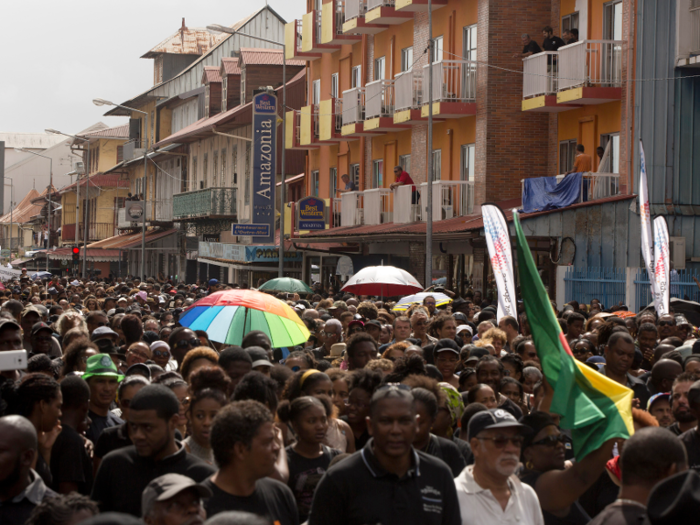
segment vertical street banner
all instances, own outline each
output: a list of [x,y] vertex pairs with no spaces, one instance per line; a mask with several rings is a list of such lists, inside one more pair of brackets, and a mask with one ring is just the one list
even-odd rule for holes
[[483,204],[482,208],[485,236],[488,248],[490,260],[497,286],[498,298],[497,321],[506,316],[511,316],[517,319],[517,302],[516,289],[513,270],[513,261],[509,231],[505,216],[498,206],[490,204]]
[[659,317],[669,313],[670,291],[670,259],[669,236],[667,223],[664,217],[660,216],[654,220],[654,278],[655,284],[654,302],[655,308]]
[[653,245],[652,232],[652,228],[647,180],[645,157],[642,143],[640,139],[640,174],[639,189],[638,193],[639,197],[640,227],[641,233],[641,249],[650,282],[652,297],[656,297],[654,271],[654,262],[652,250]]
[[278,104],[277,97],[270,93],[259,93],[253,97],[253,144],[252,225],[255,229],[252,242],[260,244],[275,243],[276,201],[275,197],[276,181],[277,117]]

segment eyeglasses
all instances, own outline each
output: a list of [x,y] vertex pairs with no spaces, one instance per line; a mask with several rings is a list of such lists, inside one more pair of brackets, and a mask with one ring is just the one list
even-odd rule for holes
[[335,332],[330,332],[324,331],[323,334],[327,337],[332,337],[337,335],[337,333]]
[[184,398],[183,399],[180,403],[181,406],[185,407],[189,406],[191,400],[189,396],[188,396]]
[[510,437],[502,436],[495,437],[476,437],[480,440],[485,440],[492,441],[495,447],[499,449],[503,449],[509,441],[515,446],[521,448],[523,444],[524,440],[523,436],[514,436]]
[[197,346],[200,344],[199,340],[195,338],[191,338],[193,339],[178,341],[175,345],[175,347],[179,348],[183,348]]
[[565,443],[567,438],[562,434],[557,435],[550,435],[538,441],[532,443],[532,445],[540,445],[549,447],[553,447],[560,443]]
[[152,353],[154,357],[164,357],[162,358],[168,357],[170,356],[170,352],[166,350],[160,351],[162,350],[156,350],[152,352]]
[[659,321],[658,324],[660,326],[675,326],[675,321]]

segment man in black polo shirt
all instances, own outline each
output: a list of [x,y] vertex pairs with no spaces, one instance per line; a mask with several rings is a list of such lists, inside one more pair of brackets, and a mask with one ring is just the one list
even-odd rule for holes
[[197,482],[201,482],[214,472],[213,468],[201,460],[187,453],[183,446],[179,446],[175,440],[175,430],[179,420],[180,403],[174,393],[169,389],[161,385],[149,385],[142,388],[132,399],[128,416],[129,433],[134,445],[111,452],[104,457],[97,472],[91,497],[99,504],[101,512],[118,511],[141,517],[141,494],[150,481],[164,474],[175,473],[190,477]]
[[421,452],[417,452],[412,446],[417,430],[416,408],[409,386],[389,384],[381,387],[372,396],[368,421],[369,432],[372,437],[361,451],[344,460],[326,472],[316,489],[308,525],[350,525],[406,523],[419,523],[423,525],[443,524],[460,525],[460,514],[456,491],[451,472],[444,462]]
[[557,51],[561,47],[565,45],[565,42],[559,37],[555,36],[553,30],[551,26],[545,26],[542,31],[544,40],[543,41],[542,49],[546,51]]
[[212,427],[210,441],[214,456],[220,470],[202,484],[213,493],[205,506],[208,517],[231,510],[248,512],[266,517],[269,522],[281,525],[298,525],[298,512],[292,491],[288,486],[269,477],[276,471],[277,454],[281,447],[275,438],[275,428],[273,416],[263,404],[252,400],[233,402],[218,413]]
[[[535,41],[531,39],[529,34],[522,34],[521,39],[523,45],[523,49],[522,53],[517,53],[513,55],[513,58],[526,58],[534,54],[540,53],[542,50],[539,45]],[[475,299],[475,304],[479,304]]]

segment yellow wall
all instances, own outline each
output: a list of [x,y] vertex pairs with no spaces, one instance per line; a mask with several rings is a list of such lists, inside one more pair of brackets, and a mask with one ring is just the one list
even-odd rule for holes
[[[155,130],[155,125],[153,121],[156,116],[155,109],[156,105],[155,101],[140,106],[135,108],[148,113],[148,124],[149,130]],[[147,130],[144,127],[145,123],[144,114],[136,112],[132,112],[131,118],[141,119],[141,138],[148,136]],[[149,147],[153,144],[154,134],[149,136],[147,147]]]
[[123,146],[126,142],[126,140],[100,139],[99,144],[100,152],[97,172],[103,172],[113,167],[117,164],[117,150],[118,146]]
[[474,144],[476,140],[476,117],[466,117],[461,119],[449,120],[434,124],[433,129],[433,149],[436,150],[440,149],[442,162],[441,171],[441,180],[460,180],[461,145]]
[[[570,14],[576,12],[576,0],[561,0],[560,7],[560,16],[565,16]],[[556,28],[555,31],[556,33]]]
[[586,154],[590,154],[594,161],[594,169],[597,164],[595,150],[600,144],[600,135],[620,132],[621,123],[621,102],[616,101],[599,105],[587,105],[575,110],[558,113],[558,137],[559,141],[575,139],[584,145]]

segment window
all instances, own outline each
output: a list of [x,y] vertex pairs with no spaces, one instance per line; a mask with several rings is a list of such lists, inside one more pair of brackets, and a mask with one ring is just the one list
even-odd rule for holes
[[383,160],[373,160],[372,181],[372,189],[383,187]]
[[399,156],[399,165],[403,170],[404,171],[410,174],[411,170],[411,156],[410,154],[408,155],[403,155]]
[[463,69],[462,90],[462,97],[466,99],[476,99],[476,88],[477,66],[475,62],[477,59],[477,26],[473,25],[463,28],[463,56],[465,60],[474,61],[464,65]]
[[381,80],[385,79],[385,57],[381,57],[374,60],[374,75],[373,80]]
[[251,164],[252,158],[251,143],[247,141],[246,145],[245,158],[245,165],[244,170],[245,170],[244,193],[244,204],[249,206],[250,202],[250,194]]
[[312,104],[317,105],[315,104],[319,104],[320,100],[321,82],[320,80],[314,80],[312,83]]
[[119,145],[121,146],[117,146],[117,163],[121,163],[123,160],[123,145]]
[[361,86],[361,66],[356,66],[352,68],[351,83],[351,88],[356,88]]
[[218,164],[219,152],[214,150],[213,155],[213,160],[212,181],[211,186],[213,187],[217,187],[219,186],[218,175],[219,175],[218,170]]
[[311,181],[310,179],[311,187],[311,196],[318,197],[319,195],[319,171],[317,170],[313,170],[315,171],[311,171]]
[[410,47],[402,49],[401,54],[401,72],[407,71],[411,69],[413,64],[413,47]]
[[461,159],[460,180],[465,181],[474,181],[474,175],[475,149],[475,144],[461,145]]
[[439,36],[434,38],[433,49],[433,62],[439,62],[443,60],[443,36]]
[[575,161],[576,147],[577,143],[576,139],[562,141],[560,142],[559,163],[559,171],[561,174],[566,173],[572,169]]
[[225,148],[221,150],[221,161],[220,184],[221,187],[228,187],[227,178],[226,166],[227,156],[227,152]]
[[203,164],[203,174],[202,179],[200,183],[200,189],[203,189],[207,187],[208,171],[208,153],[204,153]]
[[432,153],[432,180],[437,181],[441,180],[441,150],[434,150]]
[[603,22],[604,26],[604,38],[610,40],[622,40],[623,36],[622,26],[623,18],[622,20],[623,8],[622,0],[615,0],[604,5],[604,18]]
[[330,192],[329,196],[332,198],[336,197],[337,190],[338,176],[337,167],[333,167],[329,169],[330,187]]
[[562,17],[561,28],[561,34],[572,29],[579,29],[579,14],[580,13],[576,12]]
[[604,150],[607,149],[607,158],[604,154],[598,169],[599,172],[608,173],[620,173],[619,169],[620,155],[620,140],[619,133],[612,134],[601,135],[600,145]]
[[339,78],[338,73],[333,73],[331,76],[331,97],[334,98],[338,98],[338,82]]
[[232,185],[235,186],[237,185],[237,169],[238,171],[237,161],[238,145],[234,144],[232,147],[232,159],[231,163],[232,175]]
[[360,174],[360,165],[358,164],[351,164],[349,168],[349,174],[351,179],[354,183],[356,188],[359,190]]

